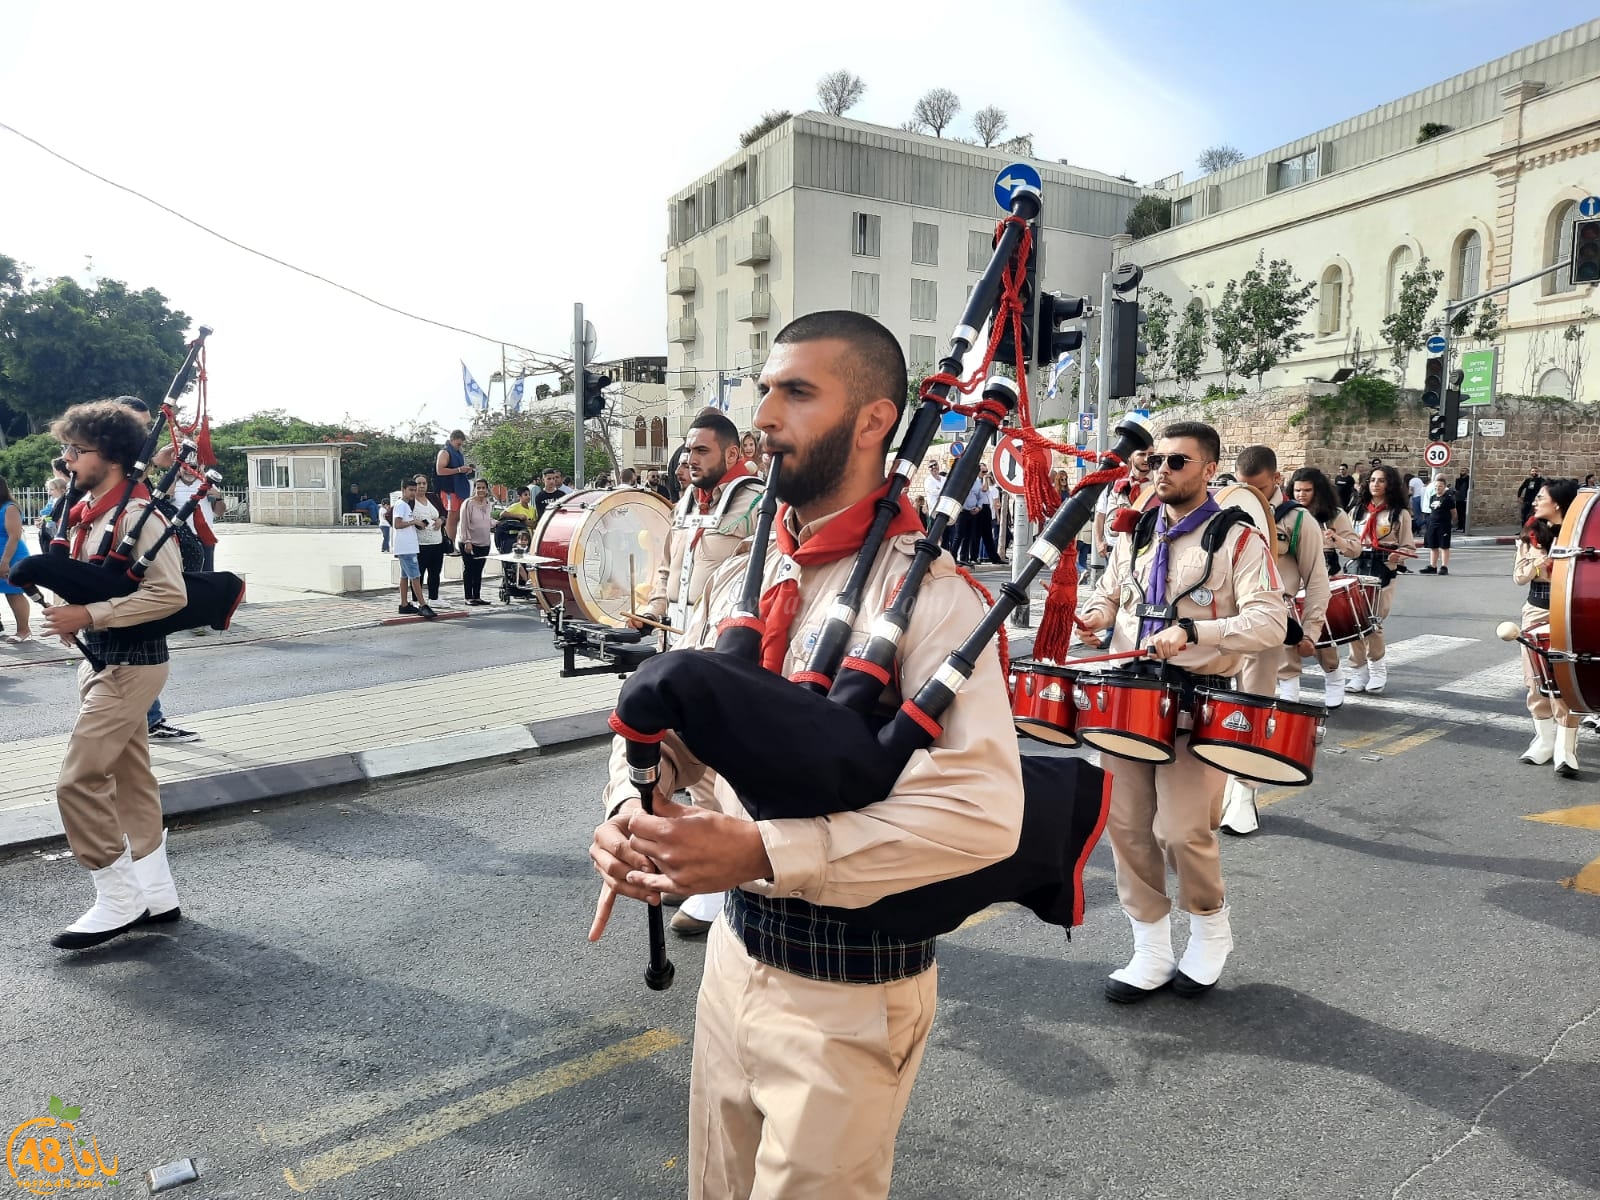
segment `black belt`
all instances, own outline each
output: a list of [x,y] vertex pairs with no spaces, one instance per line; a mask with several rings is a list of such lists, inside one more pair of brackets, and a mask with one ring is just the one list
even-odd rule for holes
[[1530,583],[1527,595],[1527,604],[1533,607],[1549,609],[1551,600],[1551,584],[1547,581]]

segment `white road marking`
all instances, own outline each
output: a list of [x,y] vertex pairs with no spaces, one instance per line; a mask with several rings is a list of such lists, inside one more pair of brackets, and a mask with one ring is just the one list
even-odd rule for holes
[[1458,679],[1439,687],[1437,691],[1454,693],[1476,698],[1500,700],[1517,697],[1525,693],[1521,659],[1514,659],[1500,665]]
[[[1479,642],[1483,639],[1433,634],[1428,634],[1400,640],[1387,645],[1385,660],[1393,666],[1403,665]],[[1303,660],[1303,674],[1309,676],[1322,674],[1320,668],[1313,660]],[[1348,669],[1349,654],[1346,647],[1341,647],[1341,654]]]

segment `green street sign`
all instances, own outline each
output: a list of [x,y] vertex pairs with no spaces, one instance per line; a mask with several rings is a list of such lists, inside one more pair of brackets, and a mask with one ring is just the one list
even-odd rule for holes
[[1461,386],[1462,406],[1485,406],[1493,403],[1493,384],[1495,371],[1496,349],[1462,352],[1460,366],[1464,376]]

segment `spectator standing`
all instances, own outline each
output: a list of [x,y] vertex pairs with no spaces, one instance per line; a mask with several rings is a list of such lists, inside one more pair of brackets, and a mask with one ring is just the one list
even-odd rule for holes
[[983,470],[979,476],[980,498],[980,509],[976,516],[976,560],[993,564],[1003,562],[999,555],[997,530],[998,524],[995,509],[996,496],[999,491],[990,472]]
[[747,470],[755,474],[760,474],[763,470],[759,439],[753,431],[742,435],[740,443],[741,453],[745,461]]
[[54,535],[58,521],[57,510],[62,503],[69,485],[60,478],[52,477],[46,484],[47,500],[40,514],[37,538],[41,552],[47,552],[49,544]]
[[538,513],[533,504],[531,489],[527,486],[518,487],[516,502],[503,509],[499,518],[501,522],[519,521],[525,529],[531,532],[538,519]]
[[636,470],[632,467],[622,468],[619,474],[619,486],[623,488],[638,488],[638,478]]
[[29,554],[23,532],[24,527],[19,506],[14,501],[5,479],[0,476],[0,595],[4,595],[16,624],[16,633],[0,640],[9,645],[20,645],[33,639],[30,628],[31,612],[29,597],[9,581],[10,572],[16,564],[28,558]]
[[1582,487],[1589,488],[1596,486],[1596,474],[1590,473],[1584,477]]
[[1463,466],[1454,481],[1454,493],[1456,513],[1456,529],[1465,533],[1469,491],[1471,482],[1469,474]]
[[460,429],[451,431],[446,444],[436,456],[435,473],[439,481],[440,501],[446,513],[442,542],[445,547],[441,554],[450,552],[456,537],[460,508],[470,494],[470,481],[474,468],[466,462],[463,449],[466,435]]
[[541,475],[541,489],[533,495],[536,518],[541,520],[549,505],[559,504],[565,494],[562,483],[562,475],[559,469],[551,467],[544,470]]
[[1342,510],[1348,511],[1353,503],[1358,486],[1358,482],[1351,474],[1348,464],[1341,462],[1333,482],[1337,497],[1338,507]]
[[392,503],[387,497],[378,505],[378,515],[377,524],[380,530],[382,542],[381,552],[388,553],[390,549],[392,522]]
[[1425,502],[1428,491],[1428,486],[1419,475],[1407,473],[1405,479],[1414,526],[1421,529],[1425,518]]
[[392,505],[393,550],[401,569],[401,580],[399,586],[399,613],[406,615],[419,614],[431,621],[436,615],[423,597],[419,556],[419,537],[414,507],[416,496],[416,480],[407,480],[402,483],[401,498]]
[[[215,548],[219,540],[213,524],[210,506],[202,499],[187,522],[201,543],[203,550],[202,571],[209,572],[215,571]],[[196,477],[183,479],[174,487],[173,498],[174,502],[180,510],[200,488],[200,480]],[[203,632],[204,627],[194,632]]]
[[1429,566],[1420,569],[1419,574],[1447,575],[1455,508],[1455,496],[1444,476],[1440,474],[1435,480],[1426,500],[1427,509],[1424,528],[1424,545],[1429,551]]
[[1533,514],[1534,504],[1540,489],[1544,487],[1547,481],[1542,477],[1537,466],[1532,464],[1529,469],[1528,475],[1520,485],[1515,496],[1520,503],[1520,524],[1526,526]]
[[955,554],[959,566],[970,567],[975,565],[978,552],[978,525],[980,513],[984,506],[982,485],[980,480],[975,479],[968,492],[956,521]]
[[446,547],[442,515],[426,493],[427,477],[419,474],[415,481],[415,496],[412,506],[416,532],[419,545],[418,560],[429,602],[437,602]]
[[474,606],[483,606],[489,603],[481,598],[481,584],[492,535],[493,518],[487,481],[474,481],[472,494],[462,506],[458,524],[457,539],[463,561],[463,586],[465,603]]

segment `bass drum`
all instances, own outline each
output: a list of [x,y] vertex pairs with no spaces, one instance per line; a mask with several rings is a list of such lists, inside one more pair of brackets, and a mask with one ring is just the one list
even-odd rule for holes
[[1255,527],[1267,541],[1270,553],[1276,554],[1276,524],[1270,502],[1260,491],[1245,483],[1232,483],[1215,490],[1210,494],[1221,508],[1239,508],[1249,514]]
[[1600,489],[1582,488],[1569,507],[1551,552],[1551,595],[1549,633],[1550,668],[1563,701],[1575,712],[1600,712],[1600,554]]
[[653,492],[622,488],[616,491],[590,490],[573,493],[546,509],[534,532],[533,555],[553,561],[536,567],[536,600],[547,612],[562,607],[567,618],[620,628],[628,623],[621,613],[641,611],[650,591],[658,554],[665,545],[672,523],[672,510],[665,500]]

